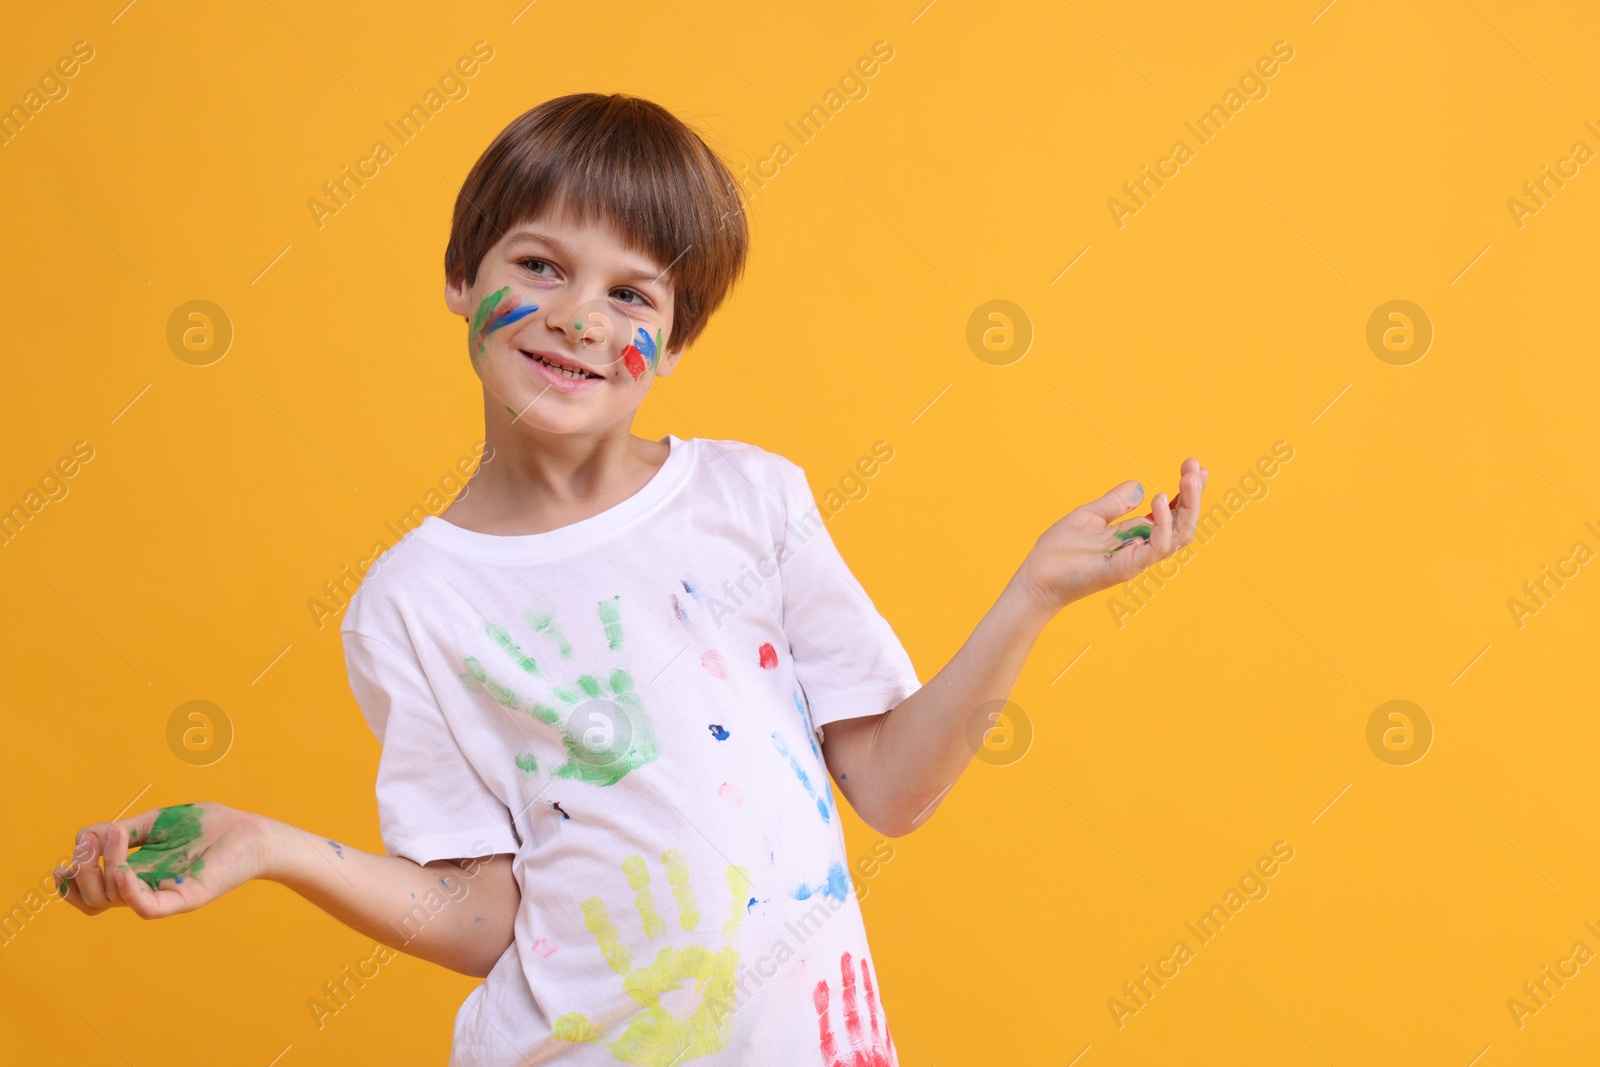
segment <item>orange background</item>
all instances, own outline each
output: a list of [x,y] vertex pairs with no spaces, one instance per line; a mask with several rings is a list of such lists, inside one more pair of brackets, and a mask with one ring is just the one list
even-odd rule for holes
[[[895,453],[829,528],[927,679],[951,656],[1047,523],[1128,476],[1168,491],[1186,454],[1207,463],[1215,502],[1281,440],[1294,458],[1120,628],[1106,594],[1067,608],[1038,644],[1013,698],[1035,732],[1031,750],[974,766],[929,825],[894,843],[863,904],[903,1064],[1573,1064],[1596,1046],[1600,969],[1587,965],[1519,1028],[1506,1002],[1600,925],[1592,665],[1600,576],[1589,562],[1519,623],[1507,603],[1581,542],[1599,551],[1592,313],[1600,180],[1586,165],[1520,226],[1506,202],[1600,127],[1596,13],[1580,5],[1506,3],[1155,5],[820,4],[785,12],[725,3],[410,5],[108,3],[9,11],[0,38],[0,102],[20,101],[78,40],[95,54],[0,152],[8,353],[0,435],[0,508],[22,502],[78,440],[94,455],[0,552],[5,654],[3,794],[14,827],[0,862],[0,908],[24,907],[0,946],[0,1011],[18,1062],[281,1064],[442,1061],[468,979],[408,957],[391,963],[319,1031],[306,1002],[372,946],[278,886],[250,885],[198,913],[156,923],[26,903],[81,825],[164,804],[210,798],[380,849],[371,789],[379,750],[347,691],[336,625],[316,626],[306,605],[481,439],[478,389],[441,296],[441,257],[455,188],[490,137],[527,106],[571,90],[631,91],[671,106],[739,165],[793,151],[750,205],[755,243],[750,275],[673,377],[644,402],[636,432],[745,439],[802,463],[819,495],[882,439]],[[321,229],[305,204],[481,39],[495,56]],[[1120,1029],[1107,1005],[1280,840],[1295,850],[1268,886]],[[194,298],[221,306],[236,335],[221,361],[194,367],[168,348],[168,317]],[[167,746],[168,719],[193,698],[221,706],[236,733],[222,760],[192,767]],[[1395,367],[1367,347],[1368,317],[1395,298],[1423,308],[1436,334],[1421,360]],[[1421,707],[1435,736],[1421,761],[1390,766],[1367,747],[1368,718],[1395,698]],[[1185,130],[1281,40],[1294,54],[1209,145]],[[807,145],[785,130],[880,40],[894,55]],[[975,308],[1011,300],[1032,323],[1032,347],[979,359],[965,338]],[[1106,203],[1181,137],[1195,156],[1119,229]],[[878,838],[852,821],[851,857],[867,855]]]

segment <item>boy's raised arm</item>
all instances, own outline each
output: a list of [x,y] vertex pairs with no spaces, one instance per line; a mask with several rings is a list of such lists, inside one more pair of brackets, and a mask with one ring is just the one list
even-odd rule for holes
[[154,809],[130,819],[92,825],[79,832],[72,865],[55,871],[63,897],[88,915],[125,905],[143,918],[159,918],[194,910],[251,879],[275,881],[287,886],[345,924],[386,945],[465,974],[485,977],[510,944],[520,895],[508,855],[436,860],[422,866],[409,859],[365,852],[266,817],[210,802]]
[[1208,472],[1192,457],[1182,464],[1177,507],[1169,507],[1165,493],[1156,496],[1149,516],[1118,521],[1143,499],[1143,488],[1130,480],[1099,499],[1076,509],[1045,531],[963,646],[935,677],[887,713],[830,722],[824,730],[824,754],[830,773],[857,813],[878,832],[899,837],[923,823],[975,755],[969,741],[969,720],[986,702],[1006,700],[1036,639],[1053,616],[1069,602],[1123,582],[1192,541]]

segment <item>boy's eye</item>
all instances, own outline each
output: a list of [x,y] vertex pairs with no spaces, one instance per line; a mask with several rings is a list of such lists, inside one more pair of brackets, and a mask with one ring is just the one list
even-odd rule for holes
[[525,257],[517,262],[536,275],[544,272],[537,268],[551,268],[551,264],[546,261],[540,259],[529,257]]
[[619,288],[612,291],[613,297],[626,303],[640,304],[649,307],[650,301],[642,293],[630,288]]

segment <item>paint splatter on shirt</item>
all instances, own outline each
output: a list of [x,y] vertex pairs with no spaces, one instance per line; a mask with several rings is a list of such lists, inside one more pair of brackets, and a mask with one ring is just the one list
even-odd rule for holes
[[[670,439],[669,459],[635,495],[574,526],[513,538],[474,533],[430,516],[365,577],[341,623],[353,692],[383,749],[377,778],[379,820],[385,850],[418,862],[509,854],[522,896],[514,922],[515,962],[496,968],[457,1023],[455,1057],[462,1063],[498,1062],[506,1048],[549,1048],[563,1064],[790,1062],[800,1049],[814,1062],[820,1028],[812,991],[830,981],[840,1055],[849,1055],[839,959],[849,952],[857,981],[868,951],[816,729],[840,718],[882,713],[919,686],[906,653],[839,557],[800,468],[748,444]],[[772,967],[761,958],[792,927],[816,931],[771,980],[745,982],[737,1011],[689,1026],[696,1004]],[[676,970],[696,976],[661,992],[659,1018],[631,995]],[[453,876],[431,892],[434,904],[471,884]]]

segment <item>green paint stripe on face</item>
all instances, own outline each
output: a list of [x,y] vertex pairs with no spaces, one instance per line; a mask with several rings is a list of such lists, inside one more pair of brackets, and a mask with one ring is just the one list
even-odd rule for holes
[[478,305],[473,319],[469,341],[469,348],[474,360],[481,354],[487,343],[486,327],[495,311],[504,298],[510,293],[510,287],[507,286],[483,298]]

